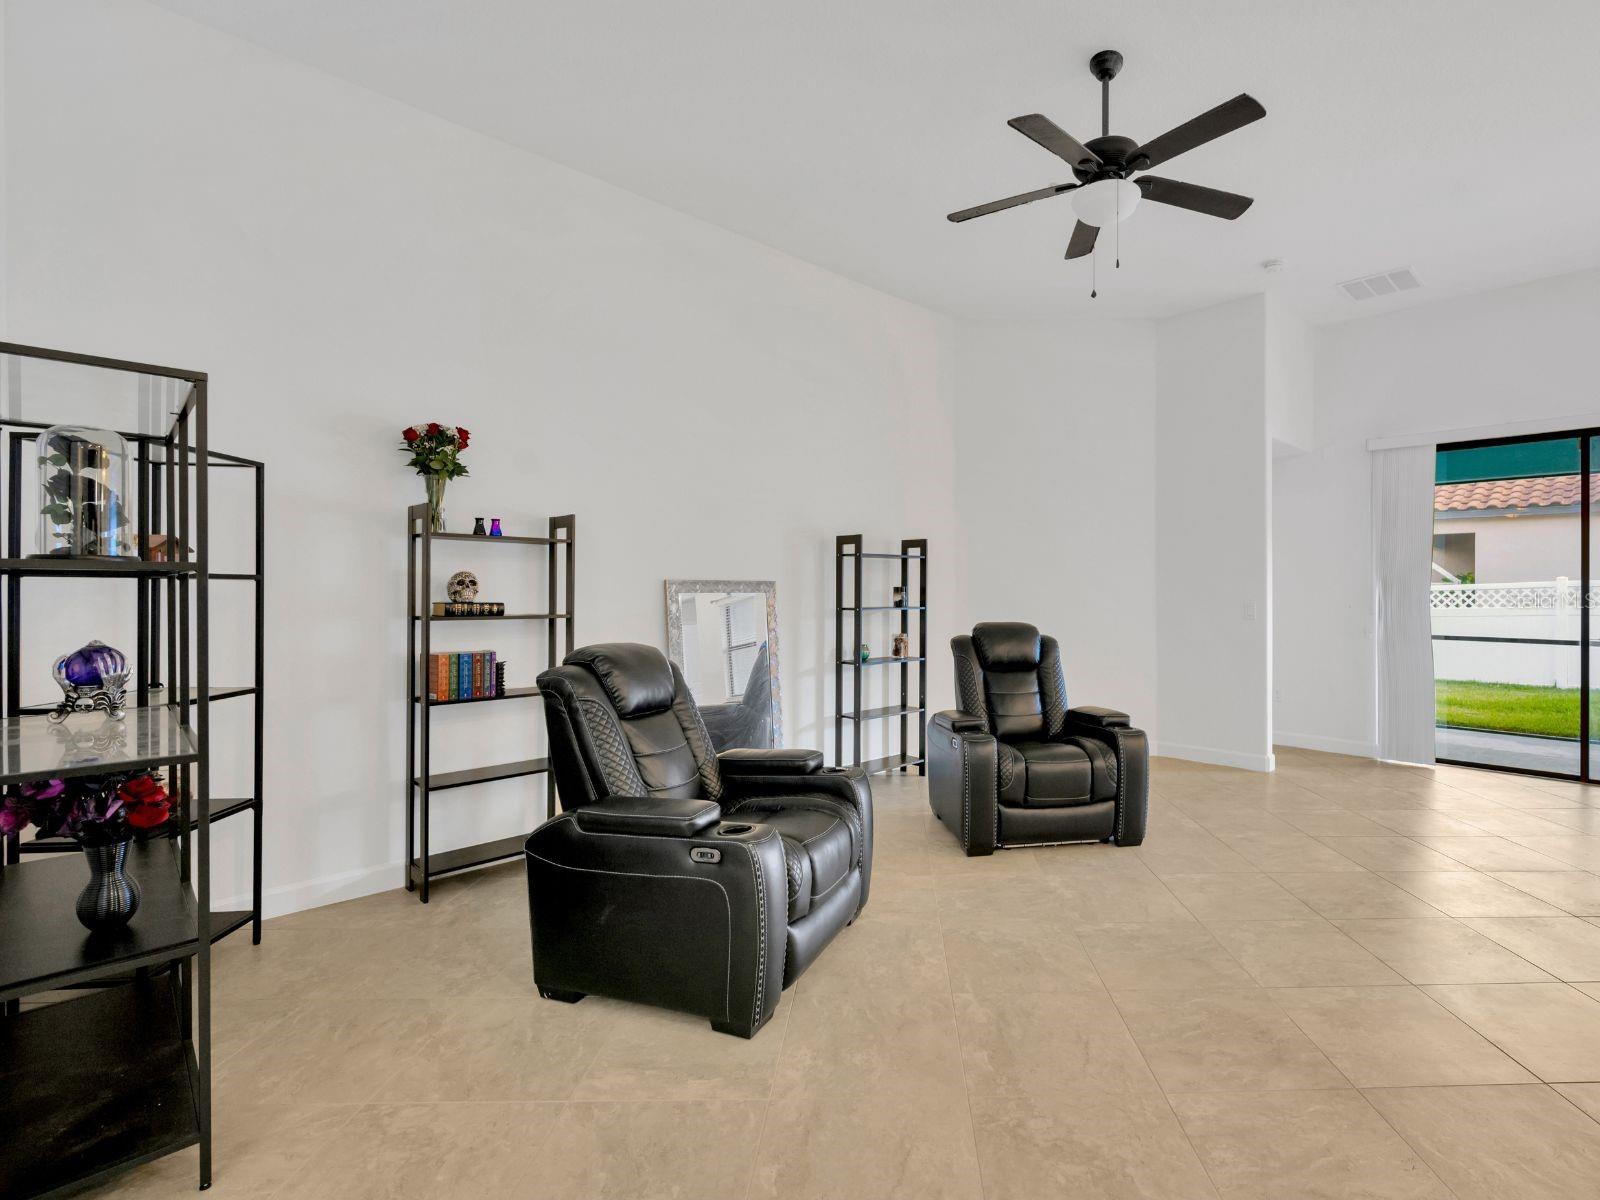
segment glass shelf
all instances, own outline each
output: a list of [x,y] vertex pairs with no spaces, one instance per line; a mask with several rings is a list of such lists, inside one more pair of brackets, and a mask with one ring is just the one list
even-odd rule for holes
[[41,577],[52,576],[67,576],[104,578],[195,575],[200,565],[195,560],[177,561],[152,561],[133,558],[85,557],[77,558],[39,556],[22,558],[0,558],[0,574]]
[[0,785],[43,779],[99,774],[198,760],[198,751],[192,729],[181,721],[177,705],[126,709],[120,721],[100,713],[74,714],[57,724],[42,716],[25,716],[0,720]]

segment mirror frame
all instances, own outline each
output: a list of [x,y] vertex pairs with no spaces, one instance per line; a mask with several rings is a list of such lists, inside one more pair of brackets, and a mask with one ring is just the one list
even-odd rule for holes
[[782,706],[776,601],[776,582],[771,580],[667,579],[665,585],[668,656],[674,664],[683,670],[683,633],[679,601],[684,594],[708,592],[743,593],[760,593],[765,597],[768,640],[768,657],[772,702],[772,734],[774,747],[783,747]]

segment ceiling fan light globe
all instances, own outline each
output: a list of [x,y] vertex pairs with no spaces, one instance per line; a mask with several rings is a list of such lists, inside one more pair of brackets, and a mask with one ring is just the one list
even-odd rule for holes
[[1103,179],[1080,188],[1071,193],[1071,202],[1078,219],[1085,224],[1101,227],[1113,225],[1128,218],[1138,206],[1142,195],[1138,187],[1127,180]]

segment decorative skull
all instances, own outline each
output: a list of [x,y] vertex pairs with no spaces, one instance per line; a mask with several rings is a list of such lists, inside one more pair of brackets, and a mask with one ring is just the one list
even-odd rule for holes
[[463,570],[453,574],[447,581],[447,594],[451,602],[461,603],[475,600],[478,594],[479,582],[475,574],[469,571]]

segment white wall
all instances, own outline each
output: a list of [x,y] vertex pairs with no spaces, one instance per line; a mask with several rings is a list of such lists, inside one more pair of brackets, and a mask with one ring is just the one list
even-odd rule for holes
[[1157,452],[1156,558],[1160,569],[1157,617],[1160,739],[1164,754],[1260,770],[1273,769],[1269,691],[1271,678],[1270,513],[1271,443],[1267,391],[1268,300],[1258,295],[1162,321],[1156,330]]
[[8,269],[7,240],[8,225],[7,212],[8,181],[9,177],[8,165],[9,161],[7,138],[8,114],[3,72],[7,54],[7,29],[6,0],[0,0],[0,330],[5,328],[7,315],[6,306],[6,289],[3,285]]
[[[1097,321],[961,325],[956,341],[957,418],[956,496],[965,537],[959,629],[981,620],[1026,620],[1059,638],[1070,702],[1121,708],[1157,738],[1156,667],[1155,455],[1156,411],[1153,326],[1146,321]],[[949,675],[947,652],[941,642],[939,671]]]
[[1541,421],[1547,429],[1592,424],[1600,403],[1594,335],[1600,312],[1600,272],[1589,271],[1317,330],[1315,450],[1278,463],[1273,492],[1276,617],[1277,739],[1282,743],[1354,753],[1375,752],[1370,480],[1366,439],[1476,429],[1483,435],[1510,422]]
[[[1477,516],[1469,513],[1435,514],[1435,534],[1473,534],[1475,583],[1485,584],[1552,580],[1562,576],[1576,580],[1581,574],[1581,523],[1576,508],[1565,512],[1549,513],[1536,510],[1516,515]],[[1446,582],[1435,575],[1434,584]]]
[[[956,624],[953,415],[948,325],[943,319],[657,205],[131,0],[12,0],[5,12],[8,338],[211,371],[214,445],[266,460],[268,470],[267,879],[272,912],[398,884],[403,840],[405,506],[423,495],[395,448],[402,425],[434,417],[472,428],[471,477],[451,485],[446,508],[456,530],[478,513],[501,515],[511,533],[537,528],[548,513],[578,514],[578,639],[664,641],[663,578],[776,578],[788,744],[830,741],[833,535],[926,536],[932,541],[932,643],[942,647]],[[513,704],[439,714],[436,770],[524,756],[536,722]],[[536,789],[517,783],[439,796],[436,847],[514,832],[533,823]],[[510,548],[465,547],[457,561],[478,571],[487,597],[518,601]],[[529,682],[540,657],[529,633],[493,637],[516,682]],[[223,846],[219,897],[244,891],[242,827]],[[950,704],[950,673],[935,656],[929,703]]]
[[1267,420],[1276,455],[1310,450],[1314,439],[1314,340],[1311,328],[1284,307],[1276,297],[1269,294],[1264,301],[1264,341]]

